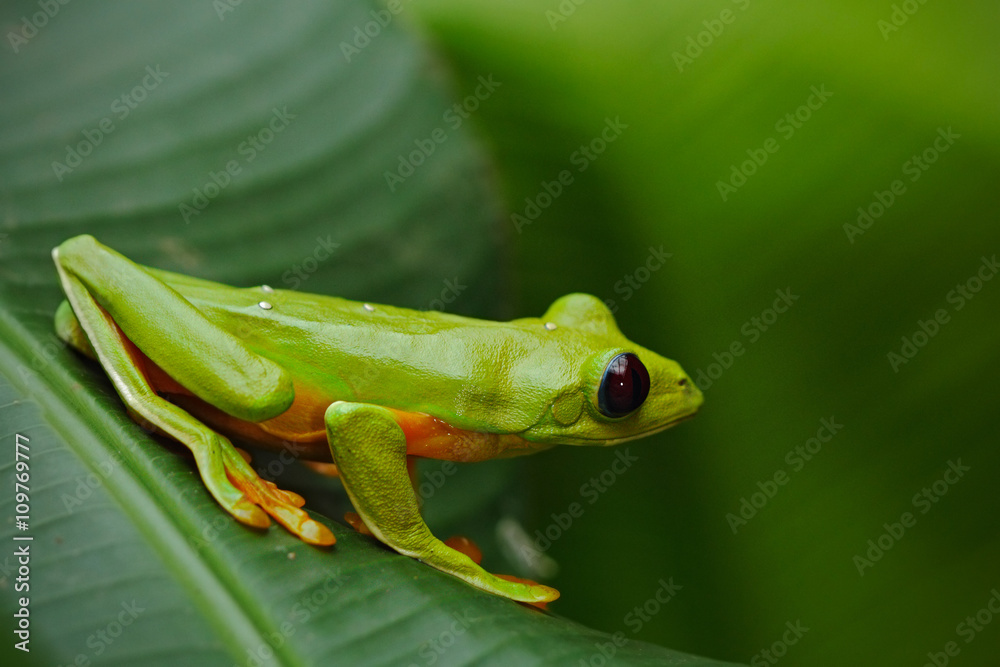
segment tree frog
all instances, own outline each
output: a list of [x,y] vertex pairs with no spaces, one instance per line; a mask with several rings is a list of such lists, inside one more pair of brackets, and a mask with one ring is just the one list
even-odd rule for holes
[[411,477],[416,457],[468,462],[527,454],[557,445],[612,445],[658,432],[696,414],[703,395],[677,363],[625,339],[605,303],[590,295],[570,294],[555,301],[542,316],[495,323],[436,311],[420,311],[260,286],[242,289],[139,265],[87,235],[70,238],[52,251],[66,297],[55,313],[56,332],[65,342],[101,363],[132,417],[153,426],[189,447],[207,490],[229,514],[250,527],[268,527],[271,517],[307,543],[326,546],[335,542],[332,532],[301,509],[304,499],[261,479],[233,445],[230,438],[276,449],[294,443],[306,458],[333,464],[365,528],[385,545],[491,593],[529,604],[555,600],[559,591],[544,585],[490,574],[467,555],[437,539],[424,523]]

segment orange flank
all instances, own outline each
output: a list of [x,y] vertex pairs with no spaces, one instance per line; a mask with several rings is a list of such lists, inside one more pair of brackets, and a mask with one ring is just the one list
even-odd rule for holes
[[449,458],[448,454],[456,440],[470,433],[453,426],[444,421],[424,413],[402,411],[390,408],[395,420],[403,431],[407,442],[407,455],[454,460]]
[[514,434],[501,434],[467,430],[454,426],[443,420],[423,413],[402,411],[390,408],[395,420],[403,430],[407,443],[407,455],[413,456],[459,462],[475,462],[528,453],[544,447],[540,447],[527,442]]
[[[261,422],[250,422],[230,415],[196,396],[133,346],[132,357],[155,391],[208,425],[223,433],[272,450],[287,449],[303,460],[333,462],[326,435],[325,412],[333,400],[315,387],[294,382],[295,399],[286,412]],[[517,436],[504,436],[461,429],[429,414],[401,410],[389,407],[394,419],[403,431],[407,442],[407,455],[412,456],[462,462],[480,461],[512,454],[514,449],[527,453],[530,449]]]

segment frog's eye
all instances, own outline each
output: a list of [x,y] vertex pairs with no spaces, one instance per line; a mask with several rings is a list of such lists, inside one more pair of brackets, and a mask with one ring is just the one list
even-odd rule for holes
[[612,418],[622,417],[636,410],[644,401],[648,395],[650,382],[648,372],[636,355],[629,353],[623,353],[612,359],[605,371],[598,393],[598,407],[601,413]]

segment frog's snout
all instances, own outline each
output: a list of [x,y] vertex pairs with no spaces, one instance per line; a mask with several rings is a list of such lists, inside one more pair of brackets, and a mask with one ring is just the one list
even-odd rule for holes
[[677,386],[690,407],[693,414],[703,404],[704,400],[702,392],[693,380],[685,374],[677,382]]

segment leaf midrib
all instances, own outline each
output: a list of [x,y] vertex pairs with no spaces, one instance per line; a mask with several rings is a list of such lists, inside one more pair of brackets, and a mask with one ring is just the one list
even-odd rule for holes
[[[156,477],[139,482],[131,468],[128,473],[121,471],[104,479],[104,487],[179,583],[187,590],[189,597],[209,623],[218,630],[219,638],[234,657],[240,658],[246,649],[266,642],[265,637],[279,630],[251,592],[236,579],[227,565],[210,547],[200,550],[206,557],[200,557],[185,537],[194,527],[189,519],[166,512],[163,501],[171,498],[162,487],[162,480]],[[91,410],[68,389],[75,383],[67,369],[52,360],[46,370],[44,383],[37,372],[31,371],[34,381],[30,387],[21,381],[18,366],[30,368],[29,361],[32,337],[7,308],[0,309],[0,371],[10,383],[37,403],[53,428],[76,455],[94,472],[90,462],[108,451],[102,432],[107,436],[114,434],[118,427],[102,414]],[[308,661],[291,650],[291,642],[279,647],[270,646],[275,658],[261,664],[305,665]],[[136,462],[135,453],[125,451],[124,456],[132,463]],[[80,416],[85,411],[96,423],[92,425]],[[59,410],[66,403],[79,409]]]

